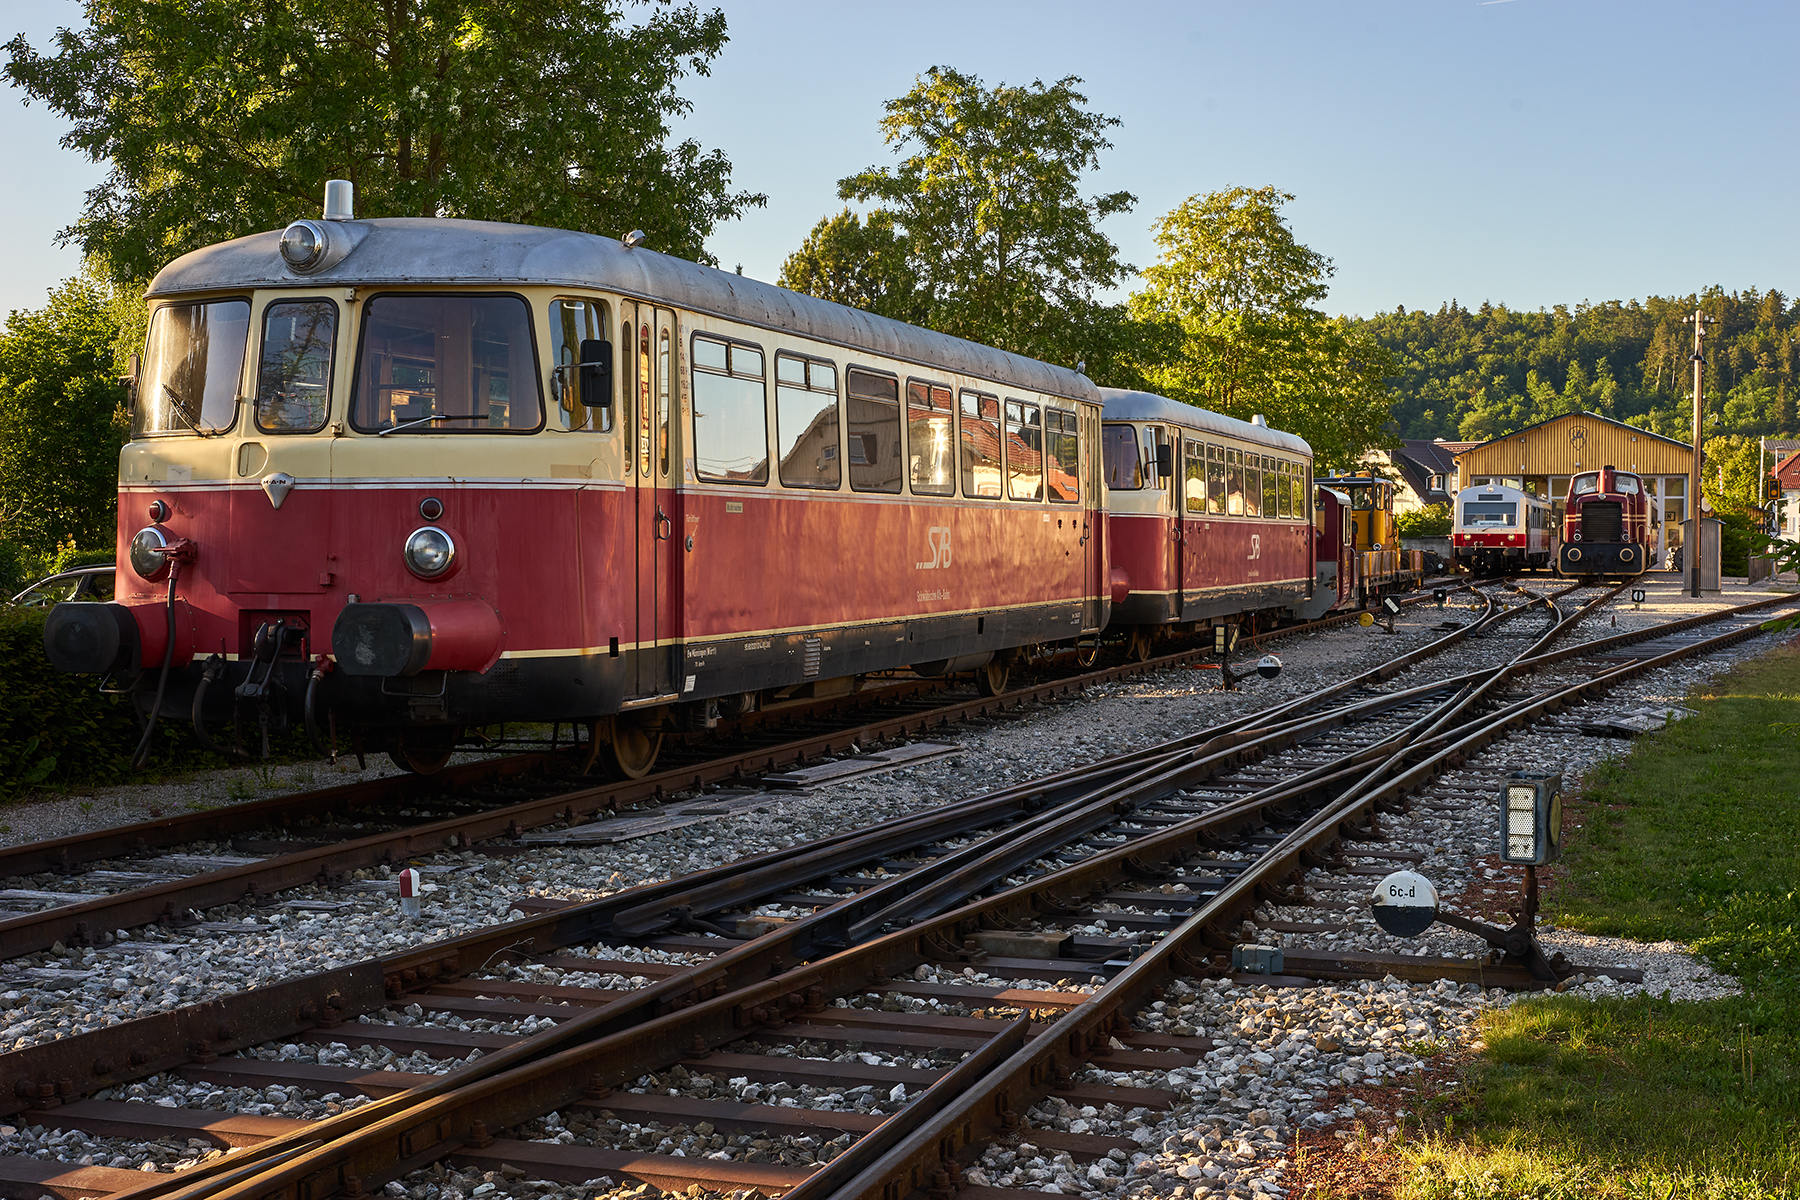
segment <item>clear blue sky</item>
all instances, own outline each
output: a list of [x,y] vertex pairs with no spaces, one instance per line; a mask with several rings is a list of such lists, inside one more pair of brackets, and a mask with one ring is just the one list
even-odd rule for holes
[[[768,280],[817,219],[838,209],[836,179],[894,158],[876,131],[883,105],[932,64],[950,65],[994,84],[1081,75],[1093,109],[1122,119],[1090,190],[1129,189],[1139,205],[1107,226],[1127,260],[1142,267],[1155,259],[1148,225],[1191,193],[1270,183],[1298,197],[1287,211],[1299,239],[1336,261],[1328,310],[1358,313],[1490,300],[1518,307],[1688,292],[1710,284],[1800,291],[1794,115],[1800,112],[1800,6],[1779,2],[1695,4],[1644,0],[1446,0],[1406,3],[1307,0],[1283,3],[918,3],[883,5],[725,0],[732,40],[709,77],[686,82],[695,110],[680,132],[727,151],[738,186],[768,193],[768,207],[716,230],[711,245],[723,264]],[[9,167],[0,180],[10,231],[0,242],[0,310],[41,304],[45,290],[79,268],[76,253],[51,246],[103,169],[59,148],[60,122],[10,89],[0,99],[0,137]],[[74,0],[0,0],[0,33],[24,32],[42,49],[57,25],[81,20]]]

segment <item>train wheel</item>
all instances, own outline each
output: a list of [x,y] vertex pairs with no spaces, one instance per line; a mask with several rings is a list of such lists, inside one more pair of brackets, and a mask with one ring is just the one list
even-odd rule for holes
[[433,775],[447,764],[463,731],[461,726],[427,726],[403,730],[396,736],[395,743],[389,754],[391,761],[402,770],[419,775]]
[[1133,626],[1127,646],[1127,657],[1132,661],[1141,663],[1149,660],[1153,655],[1154,638],[1149,630],[1141,626]]
[[660,714],[640,716],[622,714],[612,718],[609,723],[606,759],[609,770],[618,777],[626,779],[639,779],[649,774],[654,767],[663,744],[663,732],[660,722]]
[[985,696],[998,696],[1006,690],[1010,669],[1010,661],[998,655],[986,665],[976,670],[975,674],[978,691]]

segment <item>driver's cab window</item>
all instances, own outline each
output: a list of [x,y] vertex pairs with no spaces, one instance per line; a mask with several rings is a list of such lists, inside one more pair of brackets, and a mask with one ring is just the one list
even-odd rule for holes
[[612,333],[610,305],[606,300],[582,299],[556,299],[551,302],[549,313],[551,340],[551,396],[563,429],[609,431],[614,427],[612,407],[588,407],[579,402],[578,374],[581,343],[585,340],[609,341]]

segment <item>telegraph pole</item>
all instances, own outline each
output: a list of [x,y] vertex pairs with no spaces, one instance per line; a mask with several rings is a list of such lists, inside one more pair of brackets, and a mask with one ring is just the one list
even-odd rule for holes
[[1703,431],[1703,372],[1704,368],[1703,341],[1706,325],[1717,323],[1716,319],[1706,315],[1697,307],[1695,312],[1683,320],[1694,327],[1693,372],[1693,452],[1690,472],[1688,505],[1692,527],[1691,544],[1684,550],[1689,568],[1691,597],[1698,598],[1701,594],[1701,567],[1700,550],[1703,541],[1701,503],[1702,441]]

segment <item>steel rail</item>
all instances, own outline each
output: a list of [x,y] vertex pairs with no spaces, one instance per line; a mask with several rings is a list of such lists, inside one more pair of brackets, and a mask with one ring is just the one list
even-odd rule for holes
[[1701,643],[1637,662],[1505,708],[1426,760],[1373,787],[1359,789],[1291,831],[1253,867],[1230,880],[1183,924],[1130,964],[1084,1005],[1069,1011],[958,1102],[919,1121],[877,1161],[833,1190],[833,1200],[898,1200],[957,1179],[965,1155],[975,1146],[1016,1133],[1023,1111],[1050,1093],[1050,1082],[1078,1067],[1160,989],[1179,975],[1199,973],[1202,964],[1188,952],[1198,943],[1206,947],[1200,958],[1209,956],[1220,919],[1254,902],[1258,886],[1298,869],[1339,842],[1345,824],[1373,811],[1382,800],[1394,800],[1425,785],[1449,763],[1459,761],[1512,730],[1572,702],[1679,659],[1735,644],[1761,631],[1756,627],[1731,631]]
[[[302,977],[0,1056],[0,1072],[19,1083],[62,1080],[66,1094],[121,1084],[181,1064],[197,1044],[226,1053],[373,1010],[410,983],[464,974],[501,953],[543,953],[568,945],[615,936],[614,914],[634,906],[693,907],[702,902],[696,891],[716,887],[715,901],[740,904],[870,857],[864,838],[883,838],[891,825],[928,820],[940,835],[973,810],[999,821],[1009,805],[1028,815],[1035,805],[1053,803],[1136,768],[1146,752],[1139,750],[915,816],[736,862],[458,938]],[[843,925],[866,907],[855,898],[719,956],[695,973],[686,972],[636,992],[540,1037],[587,1037],[646,1020],[676,1003],[688,1003],[741,977],[763,978],[773,969],[844,945]],[[1480,629],[1481,621],[1329,688],[1171,741],[1159,748],[1167,758],[1201,746],[1223,749],[1223,740],[1270,721],[1278,729],[1291,715],[1371,682],[1379,682]],[[0,1093],[0,1114],[18,1111],[32,1100]],[[490,1054],[479,1069],[497,1068],[503,1057]],[[1423,685],[1387,697],[1402,697],[1437,686]],[[1499,616],[1490,597],[1483,620]],[[742,881],[761,872],[760,888]]]
[[[0,956],[14,957],[64,944],[86,944],[118,930],[179,921],[190,911],[260,899],[264,895],[413,857],[560,822],[571,823],[687,789],[733,780],[875,740],[910,734],[1066,695],[1096,684],[1208,657],[1208,651],[1193,649],[1140,663],[1131,663],[1038,684],[997,696],[963,701],[924,713],[903,714],[770,747],[761,747],[625,783],[604,783],[344,841],[0,920]],[[402,776],[126,826],[96,834],[78,835],[0,852],[0,876],[65,870],[73,861],[141,854],[149,849],[266,827],[281,816],[388,801],[417,803],[448,796],[482,783],[525,776],[542,764],[536,756],[516,755],[456,767],[431,777]],[[1274,631],[1284,636],[1307,631],[1309,625]],[[1405,656],[1387,665],[1390,674],[1400,670]]]
[[[303,1155],[263,1176],[217,1191],[200,1180],[174,1196],[215,1195],[230,1200],[289,1193],[322,1196],[398,1174],[448,1153],[488,1124],[510,1125],[571,1102],[593,1086],[615,1086],[694,1048],[736,1040],[806,1004],[801,989],[857,991],[867,978],[868,962],[883,950],[900,952],[902,962],[923,961],[930,937],[954,933],[986,916],[1028,915],[1043,895],[1057,908],[1054,891],[1073,875],[1095,880],[1102,868],[1118,869],[1130,855],[1155,848],[1168,853],[1197,840],[1196,821],[1129,844],[1004,894],[725,996],[706,1000],[636,1030],[565,1049],[515,1071],[474,1082],[366,1127],[355,1137]],[[1626,667],[1500,713],[1378,789],[1333,805],[1284,838],[1263,861],[1269,865],[1231,880],[1152,952],[1126,968],[1099,996],[1112,1000],[1102,1034],[1110,1030],[1116,1000],[1235,902],[1244,902],[1277,866],[1298,865],[1303,848],[1337,842],[1345,819],[1423,783],[1460,751],[1470,751],[1560,701],[1712,646],[1710,642]],[[997,1108],[986,1086],[942,1110],[882,1159],[928,1147],[934,1158],[968,1143],[971,1131],[983,1124],[967,1119],[972,1109],[1000,1122],[1017,1111],[1007,1096]],[[1065,1027],[1080,1035],[1073,1043],[1083,1052],[1096,1046],[1094,1013],[1105,1006],[1088,1001],[1015,1054],[1004,1074],[1023,1056],[1057,1053]],[[1724,645],[1754,635],[1758,629],[1735,630],[1711,642]],[[1030,1075],[1033,1086],[1054,1077]]]

